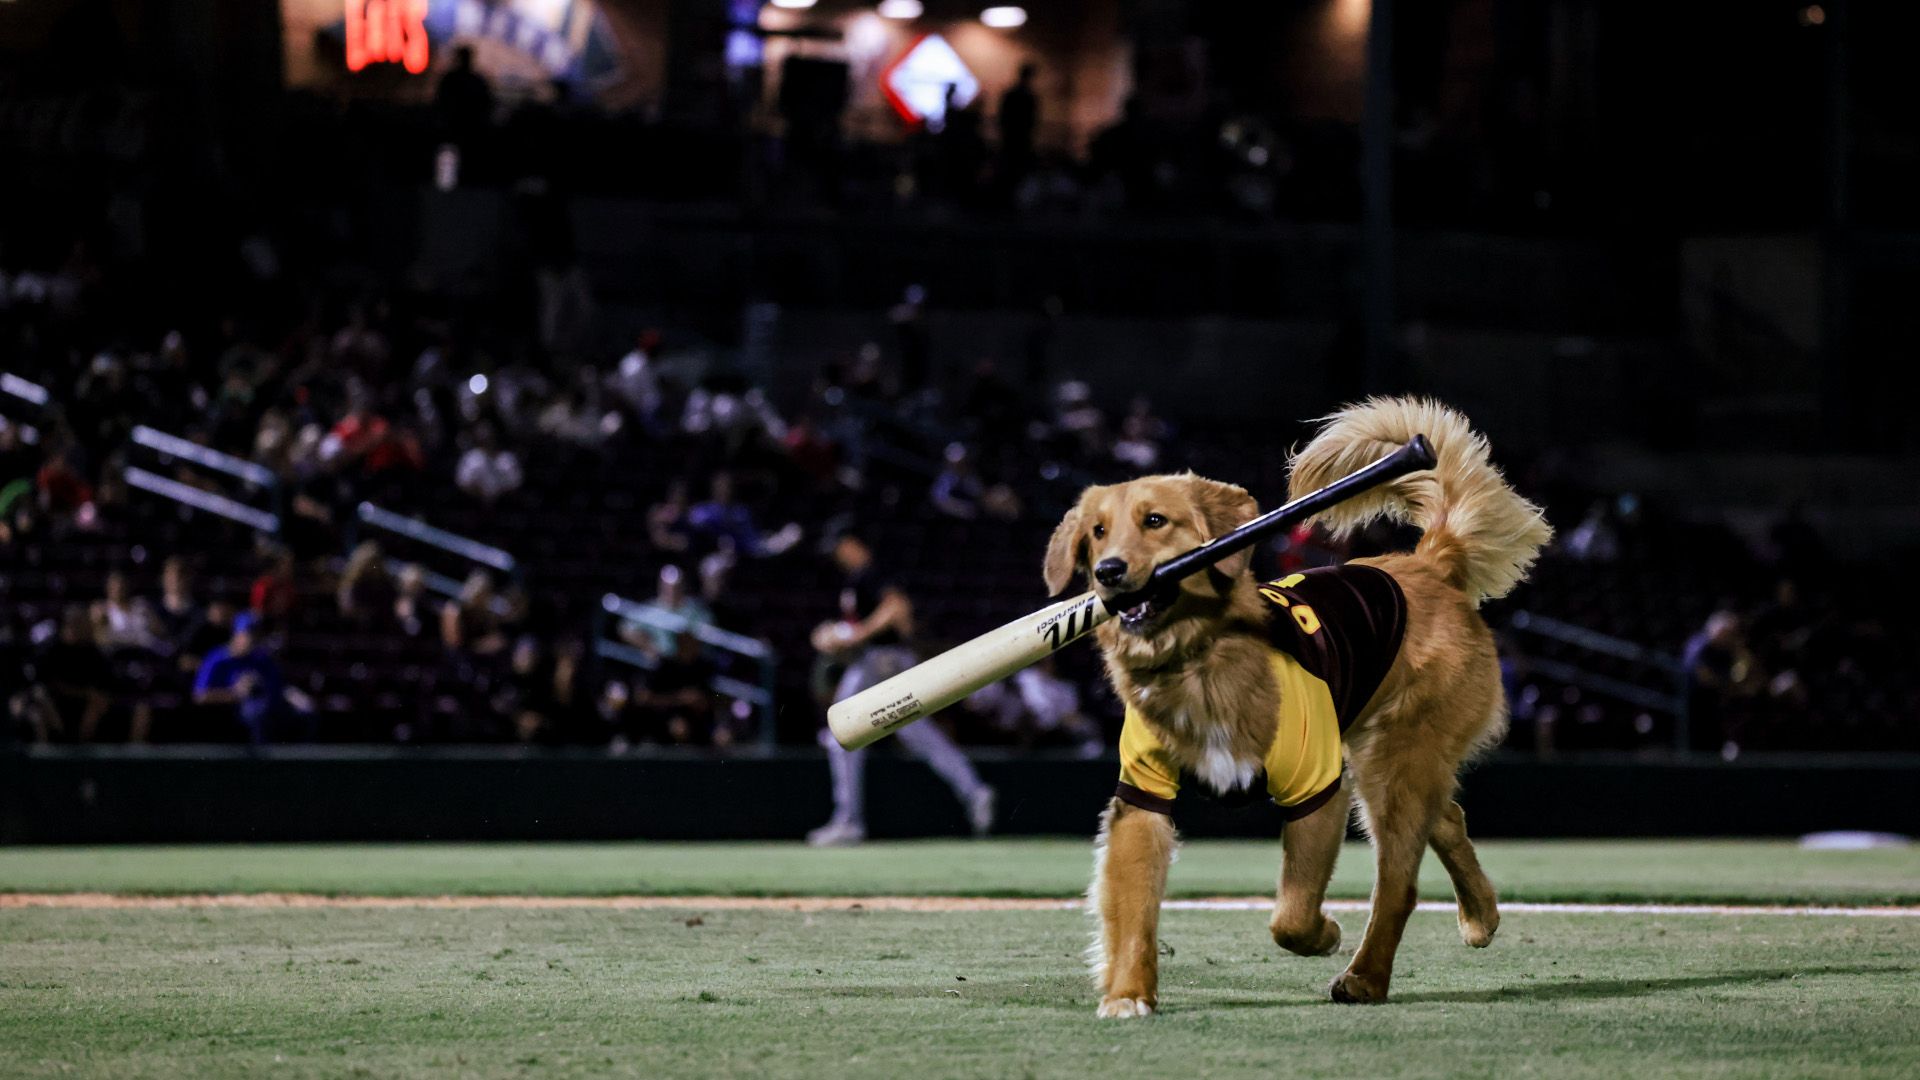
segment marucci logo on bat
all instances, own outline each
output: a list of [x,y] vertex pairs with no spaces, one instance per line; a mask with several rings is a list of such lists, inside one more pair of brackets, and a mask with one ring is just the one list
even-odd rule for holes
[[886,726],[910,718],[918,716],[921,709],[921,703],[917,695],[909,694],[904,697],[881,707],[870,714],[870,726],[877,728]]
[[1050,618],[1037,626],[1035,631],[1049,638],[1049,649],[1055,651],[1092,628],[1096,597],[1090,595],[1084,603]]

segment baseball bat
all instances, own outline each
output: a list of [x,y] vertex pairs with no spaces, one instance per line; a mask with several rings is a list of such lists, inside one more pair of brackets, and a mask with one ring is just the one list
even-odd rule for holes
[[1280,531],[1285,530],[1345,500],[1408,473],[1434,467],[1436,456],[1425,435],[1416,435],[1404,445],[1370,465],[1262,515],[1201,546],[1171,558],[1156,568],[1142,589],[1104,603],[1091,591],[1009,622],[829,707],[829,726],[838,742],[848,749],[860,749],[906,725],[949,706],[981,688],[1024,669],[1079,638],[1141,599],[1164,592],[1185,578]]

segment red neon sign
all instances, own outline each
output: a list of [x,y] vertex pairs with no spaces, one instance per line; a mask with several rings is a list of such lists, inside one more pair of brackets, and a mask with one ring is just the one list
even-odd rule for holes
[[428,0],[345,0],[346,66],[355,73],[376,62],[400,62],[409,73],[420,74],[428,68],[429,46],[424,20],[428,12]]

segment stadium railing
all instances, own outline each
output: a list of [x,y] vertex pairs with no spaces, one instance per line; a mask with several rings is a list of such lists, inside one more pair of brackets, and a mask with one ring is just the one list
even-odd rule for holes
[[645,670],[657,668],[658,660],[644,650],[613,638],[610,633],[620,620],[633,622],[670,633],[689,632],[703,644],[741,657],[757,666],[759,685],[723,674],[716,675],[710,684],[716,692],[748,704],[758,711],[758,740],[763,747],[773,749],[776,739],[774,712],[777,653],[767,642],[709,625],[695,625],[683,617],[659,607],[608,593],[602,598],[601,609],[596,615],[593,638],[596,657]]
[[272,471],[264,466],[140,424],[131,431],[131,444],[153,452],[162,468],[181,461],[239,480],[248,499],[264,495],[269,506],[263,509],[243,499],[224,495],[130,464],[123,471],[128,485],[234,521],[271,536],[279,533],[282,525],[280,484]]
[[1684,756],[1690,747],[1690,729],[1685,669],[1679,657],[1545,615],[1521,610],[1514,612],[1508,624],[1514,631],[1528,633],[1651,671],[1654,682],[1664,682],[1670,688],[1664,691],[1643,684],[1592,672],[1568,662],[1524,653],[1524,661],[1531,671],[1580,688],[1674,717],[1674,750]]
[[12,425],[18,433],[22,442],[30,446],[38,445],[40,438],[40,430],[26,419],[25,415],[41,416],[47,410],[51,395],[47,388],[10,372],[0,372],[0,392],[25,403],[31,408],[23,409],[16,405],[10,405],[4,412],[0,412],[0,421]]
[[[516,579],[520,576],[521,566],[511,554],[503,550],[431,525],[414,518],[376,506],[368,501],[358,505],[357,518],[359,523],[427,545],[471,562],[493,568]],[[355,539],[349,537],[348,546],[350,551]]]

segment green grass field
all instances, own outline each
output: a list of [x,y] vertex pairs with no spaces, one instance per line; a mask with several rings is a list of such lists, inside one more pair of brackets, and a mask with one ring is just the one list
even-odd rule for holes
[[[1079,957],[1089,923],[1075,911],[960,912],[520,909],[283,909],[190,907],[156,909],[0,908],[0,1077],[1083,1077],[1880,1077],[1920,1076],[1920,917],[1509,913],[1492,949],[1464,949],[1446,913],[1413,916],[1388,1005],[1333,1006],[1321,989],[1347,958],[1297,959],[1270,944],[1262,912],[1169,910],[1163,921],[1162,1013],[1146,1021],[1098,1021]],[[783,845],[573,845],[0,849],[0,891],[604,894],[619,893],[1071,895],[1085,883],[1085,842],[910,843],[822,853]],[[1487,844],[1484,859],[1505,896],[1524,899],[1909,902],[1920,895],[1920,860],[1912,851],[1804,852],[1777,844]],[[1192,843],[1174,871],[1175,890],[1188,895],[1264,893],[1271,885],[1275,844]],[[1363,894],[1367,862],[1350,851],[1337,891]],[[1340,912],[1351,948],[1365,915]]]
[[[824,851],[773,843],[271,845],[33,848],[0,848],[0,892],[100,891],[147,894],[281,891],[383,895],[926,895],[1071,897],[1084,891],[1091,864],[1088,839],[895,842]],[[1920,846],[1855,852],[1806,851],[1786,842],[1711,841],[1487,842],[1477,845],[1485,866],[1506,899],[1534,901],[1920,904]],[[1185,845],[1169,879],[1170,896],[1264,895],[1276,884],[1278,842],[1200,841]],[[1341,860],[1331,896],[1365,899],[1371,882],[1370,855],[1364,845],[1351,845]],[[1421,893],[1429,899],[1450,899],[1450,888],[1436,859],[1426,860]]]

